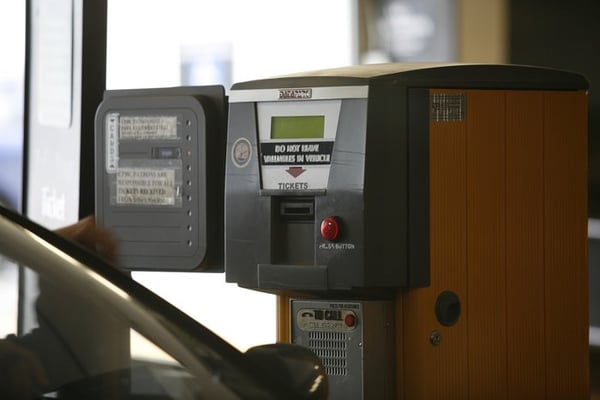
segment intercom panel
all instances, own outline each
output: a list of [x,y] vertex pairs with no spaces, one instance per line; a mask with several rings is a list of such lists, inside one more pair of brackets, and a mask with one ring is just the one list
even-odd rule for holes
[[96,154],[96,215],[98,222],[113,232],[120,244],[120,263],[123,268],[149,270],[200,270],[222,271],[223,241],[223,188],[224,172],[223,157],[225,138],[226,100],[222,86],[112,91],[107,92],[97,111],[95,126]]
[[395,363],[395,342],[394,305],[393,301],[354,301],[291,299],[291,342],[306,347],[313,351],[320,359],[328,376],[330,399],[360,399],[393,398],[395,393],[394,367]]

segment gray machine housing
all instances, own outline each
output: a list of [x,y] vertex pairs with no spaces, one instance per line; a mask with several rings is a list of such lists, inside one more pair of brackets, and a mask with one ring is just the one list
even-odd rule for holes
[[[371,291],[381,294],[392,288],[426,286],[429,282],[428,110],[428,96],[425,90],[413,90],[394,65],[394,70],[359,67],[234,84],[230,94],[230,103],[226,171],[226,280],[243,286],[268,291],[276,291],[289,289],[314,292],[349,291]],[[329,176],[326,187],[315,190],[294,187],[284,190],[264,189],[261,171],[262,160],[257,120],[257,107],[263,101],[286,102],[293,106],[323,99],[337,99],[341,101],[336,135],[331,152]],[[252,146],[252,156],[246,165],[241,166],[234,160],[234,145],[240,140],[247,140]],[[320,234],[320,222],[331,216],[339,222],[339,236],[332,242]],[[294,99],[294,91],[300,95]]]
[[97,111],[95,124],[96,182],[96,216],[98,223],[112,231],[120,243],[120,263],[123,268],[134,270],[197,270],[223,272],[223,201],[224,159],[227,100],[222,86],[149,89],[107,91]]

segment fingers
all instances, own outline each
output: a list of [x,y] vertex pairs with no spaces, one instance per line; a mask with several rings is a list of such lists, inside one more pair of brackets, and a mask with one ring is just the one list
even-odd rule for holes
[[95,222],[94,216],[88,216],[80,221],[77,225],[80,225],[75,235],[74,239],[87,247],[96,251],[100,255],[112,262],[116,261],[117,255],[117,242],[113,236],[107,230],[97,226]]
[[82,219],[76,223],[59,229],[55,232],[65,237],[81,244],[93,250],[104,258],[113,263],[117,261],[118,251],[118,243],[112,234],[105,229],[96,225],[94,216],[90,215]]

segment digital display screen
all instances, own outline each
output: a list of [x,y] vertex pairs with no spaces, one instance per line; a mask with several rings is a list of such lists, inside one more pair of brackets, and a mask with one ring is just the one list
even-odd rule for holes
[[307,139],[324,138],[324,125],[325,119],[324,115],[305,115],[301,116],[275,116],[271,117],[271,139]]

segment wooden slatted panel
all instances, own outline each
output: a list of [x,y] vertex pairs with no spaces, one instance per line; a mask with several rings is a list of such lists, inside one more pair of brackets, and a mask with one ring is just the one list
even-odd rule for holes
[[[399,389],[403,390],[404,398],[496,398],[500,399],[523,398],[589,398],[586,220],[586,98],[584,93],[467,90],[467,123],[444,122],[430,123],[431,287],[406,291],[397,301],[402,338],[398,352],[401,365]],[[463,315],[455,327],[439,328],[432,313],[436,295],[446,289],[457,291],[463,305]],[[442,345],[433,347],[423,339],[434,326],[442,333]],[[457,353],[449,359],[447,346]],[[463,263],[459,262],[461,247],[464,251]]]
[[543,276],[544,272],[543,195],[543,92],[509,91],[506,94],[506,295],[506,320],[508,377],[507,384],[507,399],[520,398],[531,400],[546,398],[544,307],[544,287]]
[[[432,399],[467,398],[468,392],[467,377],[467,329],[465,307],[467,294],[466,285],[466,124],[462,122],[430,122],[430,173],[431,283],[430,287],[410,290],[403,294],[402,301],[397,301],[396,310],[402,314],[396,329],[402,329],[403,342],[399,351],[404,353],[398,363],[403,365],[402,383],[398,389],[398,393],[403,393],[405,399]],[[456,325],[446,328],[437,322],[434,311],[437,296],[444,290],[451,290],[459,296],[463,306],[463,314]],[[438,346],[433,346],[428,339],[434,329],[441,333],[442,343]],[[432,93],[463,93],[465,92],[443,90]]]
[[469,396],[474,399],[507,399],[507,367],[506,318],[506,229],[505,225],[506,213],[505,205],[506,187],[505,164],[505,104],[503,91],[473,90],[468,92],[466,117],[467,123],[467,267],[467,298],[468,330]]
[[277,295],[277,301],[276,305],[277,309],[277,342],[291,343],[291,324],[292,322],[290,312],[290,297],[286,295]]
[[587,241],[587,161],[586,96],[580,92],[549,92],[544,95],[544,177],[545,201],[544,205],[545,259],[545,293],[546,365],[548,397],[558,399],[580,399],[589,398],[589,354],[587,334],[588,330]]

